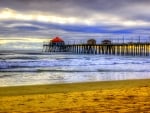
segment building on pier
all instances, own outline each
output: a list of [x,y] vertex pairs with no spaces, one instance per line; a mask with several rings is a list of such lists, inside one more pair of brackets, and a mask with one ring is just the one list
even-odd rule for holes
[[96,45],[96,40],[94,39],[89,39],[87,42],[87,44],[92,45]]
[[109,40],[104,40],[100,43],[105,44],[111,44],[111,41]]
[[55,46],[60,46],[65,45],[65,43],[63,39],[59,37],[57,37],[53,38],[51,41],[50,39],[50,44],[54,46],[57,45]]

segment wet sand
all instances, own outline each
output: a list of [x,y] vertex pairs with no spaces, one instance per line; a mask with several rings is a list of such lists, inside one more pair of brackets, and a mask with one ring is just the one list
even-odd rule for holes
[[150,113],[150,79],[148,80],[132,80],[120,81],[100,82],[78,83],[66,84],[44,85],[27,86],[7,87],[0,87],[0,113]]

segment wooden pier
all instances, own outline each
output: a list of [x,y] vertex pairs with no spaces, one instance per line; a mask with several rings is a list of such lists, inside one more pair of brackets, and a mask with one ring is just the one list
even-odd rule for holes
[[150,56],[150,43],[119,43],[103,44],[70,44],[58,45],[54,45],[50,43],[46,44],[43,44],[43,51],[46,52],[66,52],[66,53],[68,52],[76,54],[94,54],[111,55],[119,55],[126,56],[124,55],[139,56]]

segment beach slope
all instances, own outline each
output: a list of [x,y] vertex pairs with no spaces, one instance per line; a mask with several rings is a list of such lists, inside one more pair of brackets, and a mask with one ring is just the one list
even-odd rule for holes
[[148,80],[132,80],[118,81],[100,82],[78,83],[61,84],[47,85],[42,85],[22,86],[4,87],[0,87],[0,113],[62,113],[71,113],[69,112],[78,113],[150,113],[150,79],[146,79]]

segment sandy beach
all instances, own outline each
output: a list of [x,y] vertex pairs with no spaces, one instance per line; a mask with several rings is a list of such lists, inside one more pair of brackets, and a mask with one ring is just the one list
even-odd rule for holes
[[132,80],[118,81],[100,82],[78,83],[63,84],[45,85],[23,86],[4,87],[0,87],[0,113],[150,113],[150,79],[146,80]]

